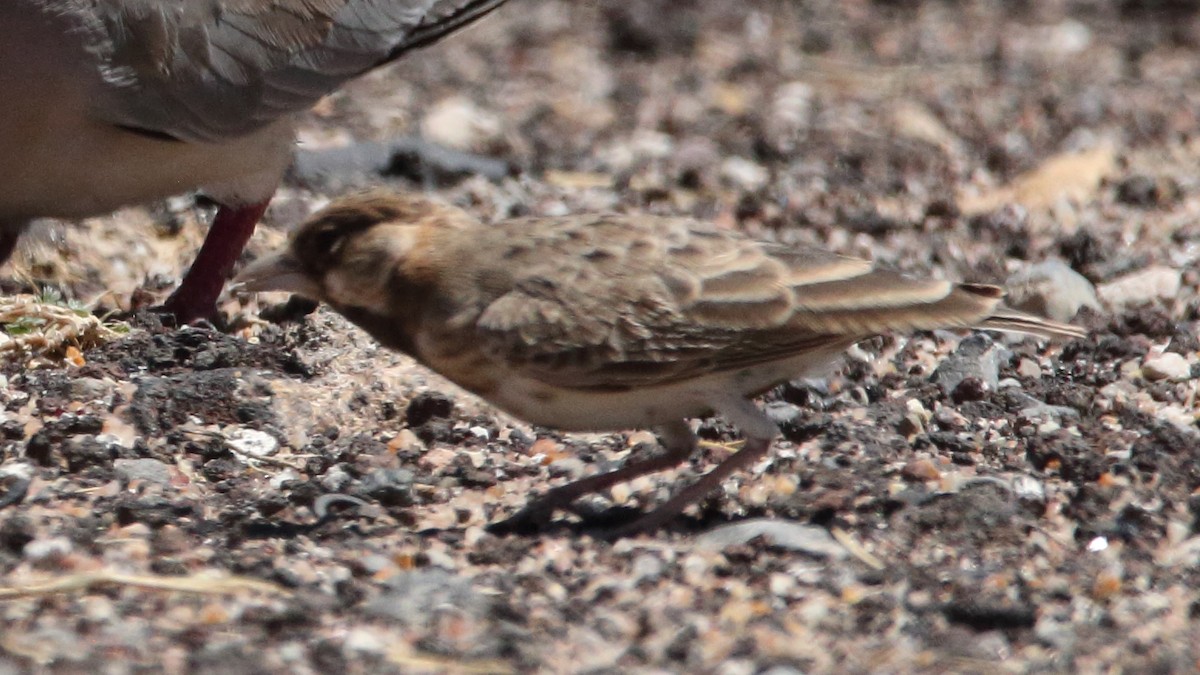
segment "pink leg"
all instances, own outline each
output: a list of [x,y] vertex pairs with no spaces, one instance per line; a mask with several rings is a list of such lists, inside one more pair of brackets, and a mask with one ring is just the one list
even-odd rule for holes
[[637,533],[656,530],[681,512],[714,490],[732,474],[763,458],[779,431],[778,426],[751,401],[734,394],[714,395],[713,408],[741,431],[746,441],[742,449],[731,455],[694,483],[679,491],[658,508],[625,526],[604,533],[604,538],[615,539]]
[[739,396],[726,394],[715,396],[713,402],[714,409],[741,430],[745,439],[745,444],[739,451],[724,460],[694,483],[681,490],[659,507],[631,523],[599,535],[608,539],[614,539],[638,533],[656,530],[675,517],[690,505],[699,501],[718,487],[727,478],[735,472],[748,467],[767,454],[778,431],[776,424],[752,402]]
[[675,494],[665,503],[631,523],[603,534],[605,538],[615,539],[643,532],[650,532],[656,530],[675,517],[690,505],[699,501],[718,487],[727,478],[735,472],[747,467],[763,457],[771,447],[772,442],[770,438],[747,438],[743,447],[733,455],[727,458],[698,480]]
[[520,511],[509,518],[489,526],[489,531],[498,534],[531,531],[548,522],[554,511],[561,509],[569,509],[572,502],[583,496],[604,490],[617,483],[628,481],[646,474],[669,469],[683,462],[696,448],[696,440],[687,423],[682,420],[662,427],[659,431],[663,441],[664,451],[660,455],[643,460],[631,462],[610,472],[584,478],[552,489],[540,497],[535,498]]
[[201,248],[189,270],[178,287],[164,304],[165,309],[175,315],[181,325],[216,314],[216,302],[233,267],[267,207],[269,200],[258,204],[238,207],[220,206]]

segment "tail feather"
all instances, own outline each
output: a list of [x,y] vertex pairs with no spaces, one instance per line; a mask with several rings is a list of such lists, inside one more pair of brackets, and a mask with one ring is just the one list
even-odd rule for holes
[[992,314],[974,327],[979,329],[1003,331],[1034,335],[1043,338],[1083,338],[1088,334],[1083,328],[1046,319],[1022,312],[1003,307],[997,307]]

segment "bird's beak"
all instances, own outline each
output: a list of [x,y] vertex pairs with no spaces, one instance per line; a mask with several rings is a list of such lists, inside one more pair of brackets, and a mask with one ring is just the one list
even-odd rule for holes
[[315,300],[321,300],[320,286],[306,274],[291,253],[287,251],[258,259],[242,270],[235,278],[232,289],[251,292],[274,291],[282,291],[291,292]]

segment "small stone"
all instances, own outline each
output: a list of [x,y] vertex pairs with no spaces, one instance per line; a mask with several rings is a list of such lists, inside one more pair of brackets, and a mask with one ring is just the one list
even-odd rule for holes
[[918,414],[910,412],[905,415],[898,424],[897,431],[905,437],[910,439],[918,434],[923,433],[925,429],[924,424],[924,419]]
[[1178,200],[1181,195],[1181,189],[1178,183],[1169,177],[1156,178],[1145,174],[1135,174],[1125,178],[1116,184],[1116,201],[1132,206],[1148,208],[1172,203]]
[[1038,425],[1037,429],[1039,434],[1044,435],[1050,434],[1060,430],[1062,427],[1057,421],[1051,420],[1047,420]]
[[941,473],[930,459],[923,458],[911,461],[902,469],[901,475],[909,480],[922,481],[940,480]]
[[470,579],[435,568],[398,573],[383,583],[378,596],[363,605],[362,609],[367,617],[390,621],[402,626],[426,627],[432,625],[450,608],[461,614],[465,621],[482,620],[493,607],[494,601],[491,596],[475,588]]
[[406,421],[409,427],[418,427],[435,418],[448,418],[453,410],[453,403],[451,399],[443,394],[436,392],[420,392],[409,403],[406,410]]
[[67,393],[71,400],[84,402],[102,400],[111,393],[115,385],[112,382],[96,378],[83,377],[73,379],[68,386]]
[[36,563],[49,561],[60,560],[72,552],[73,546],[70,540],[65,537],[53,537],[44,539],[36,539],[26,544],[22,552],[26,559]]
[[572,480],[582,477],[588,465],[581,459],[572,455],[565,455],[548,464],[547,469],[551,477],[563,477]]
[[439,101],[432,106],[421,122],[422,136],[429,141],[460,150],[478,150],[488,143],[498,138],[502,130],[502,126],[497,116],[480,108],[471,100],[464,96],[450,96]]
[[246,428],[239,428],[233,430],[226,435],[226,442],[229,447],[239,454],[252,457],[266,457],[272,455],[277,451],[279,443],[273,436],[263,431]]
[[907,438],[911,439],[912,437],[925,431],[927,423],[931,420],[931,413],[925,408],[919,399],[909,399],[906,403],[907,413],[901,420],[898,426],[898,431]]
[[344,640],[344,649],[353,653],[382,654],[386,651],[388,644],[378,636],[364,628],[356,628],[347,633]]
[[389,451],[393,453],[400,452],[421,452],[425,450],[425,445],[415,433],[410,429],[405,428],[400,430],[395,437],[388,442],[387,447]]
[[1145,378],[1150,381],[1170,380],[1175,381],[1183,381],[1191,378],[1191,367],[1185,357],[1177,353],[1171,352],[1165,352],[1147,359],[1142,365],[1142,373]]
[[720,526],[702,534],[695,540],[697,550],[720,551],[729,547],[743,544],[758,537],[762,537],[778,548],[802,552],[819,558],[842,559],[848,556],[848,551],[837,542],[825,528],[783,520],[755,518],[728,525]]
[[1092,283],[1061,260],[1050,259],[1015,274],[1006,281],[1006,303],[1012,307],[1063,322],[1072,320],[1082,307],[1099,308],[1096,290]]
[[1042,482],[1030,476],[1024,475],[1018,475],[1011,481],[1011,487],[1013,492],[1017,499],[1025,502],[1044,503],[1046,499],[1046,495],[1045,488]]
[[1007,350],[1001,349],[987,336],[979,334],[963,339],[953,354],[943,360],[931,377],[931,381],[940,386],[944,392],[953,392],[966,378],[976,378],[987,391],[996,391],[999,383],[999,364]]
[[664,564],[661,558],[655,554],[646,553],[636,557],[632,563],[630,573],[636,583],[645,580],[654,580],[662,575],[664,568]]
[[966,377],[951,391],[951,399],[958,404],[971,401],[979,401],[985,399],[989,391],[988,387],[981,379],[974,377]]
[[738,157],[730,157],[721,164],[721,176],[736,187],[749,191],[759,190],[765,186],[769,179],[769,172],[761,165],[750,160]]
[[559,442],[551,438],[542,437],[531,443],[526,453],[531,457],[543,459],[546,462],[553,462],[564,456],[563,447]]
[[413,502],[413,485],[415,478],[414,474],[410,471],[403,469],[382,468],[371,471],[361,482],[361,492],[385,506],[410,506]]
[[1099,298],[1107,305],[1115,310],[1129,306],[1152,302],[1159,299],[1173,298],[1177,296],[1181,286],[1182,278],[1179,270],[1164,266],[1154,266],[1126,275],[1097,287]]
[[139,481],[162,485],[170,484],[171,476],[170,466],[156,459],[146,458],[139,459],[116,459],[113,464],[116,475],[124,483]]
[[319,483],[323,488],[329,492],[342,492],[353,479],[341,466],[334,466],[319,479]]
[[1039,379],[1042,375],[1041,369],[1037,362],[1029,358],[1021,358],[1018,363],[1016,370],[1021,377],[1032,379]]

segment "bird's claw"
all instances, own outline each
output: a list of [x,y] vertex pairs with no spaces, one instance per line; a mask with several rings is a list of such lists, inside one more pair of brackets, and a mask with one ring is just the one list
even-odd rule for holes
[[550,499],[543,498],[532,501],[515,514],[503,520],[490,524],[485,529],[491,534],[502,536],[513,535],[528,535],[537,533],[548,525],[554,512],[559,505],[552,503]]

